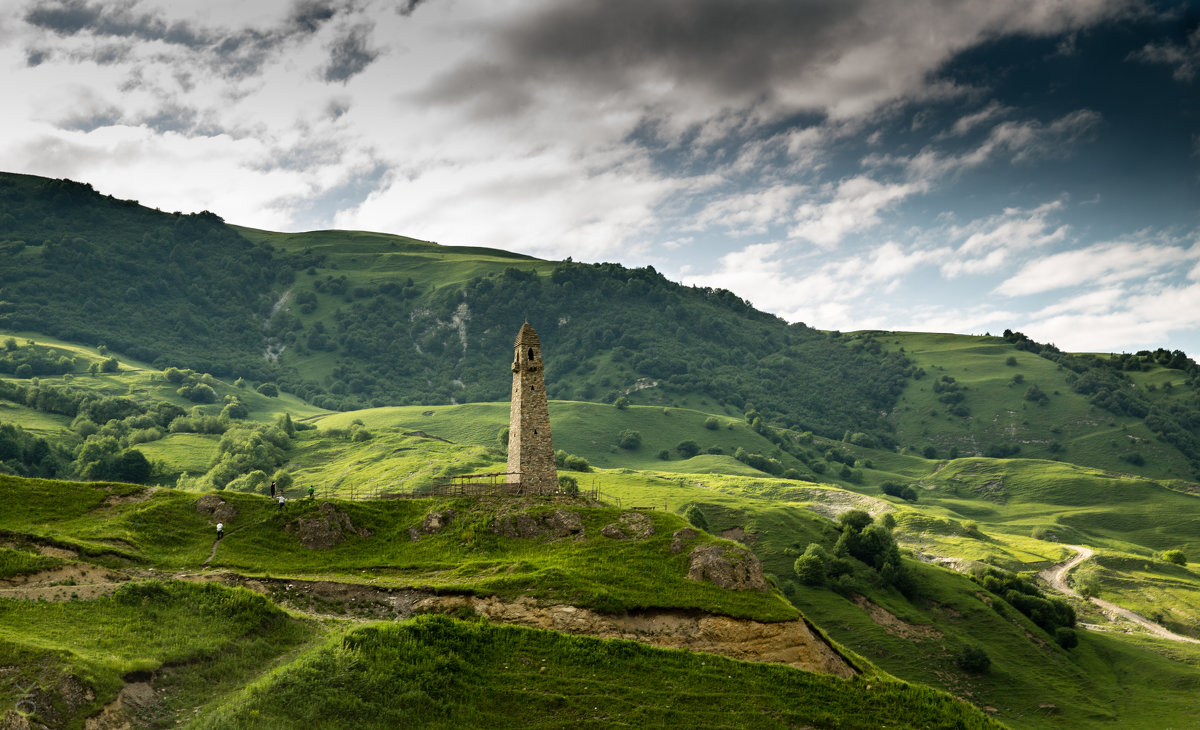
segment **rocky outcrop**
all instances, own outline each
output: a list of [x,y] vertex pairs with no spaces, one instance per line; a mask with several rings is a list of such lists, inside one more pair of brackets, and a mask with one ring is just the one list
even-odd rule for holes
[[432,511],[427,514],[419,527],[410,527],[408,533],[410,538],[413,542],[417,542],[422,535],[428,535],[435,534],[439,532],[453,521],[457,515],[456,509],[448,509],[444,511]]
[[126,730],[142,726],[136,722],[139,713],[156,705],[159,699],[152,686],[148,681],[134,681],[126,684],[119,693],[117,699],[104,707],[100,713],[87,719],[85,723],[85,730]]
[[725,589],[766,591],[770,589],[764,575],[761,561],[751,552],[742,548],[710,544],[695,547],[689,557],[688,579],[699,582],[709,582]]
[[601,529],[601,535],[614,539],[646,539],[654,534],[653,522],[648,515],[638,512],[626,512],[621,514],[617,522],[611,523]]
[[[96,698],[92,688],[73,675],[67,674],[60,677],[56,685],[31,688],[18,698],[14,709],[10,710],[0,717],[0,730],[39,730],[49,727],[66,727],[75,716],[77,712]],[[38,718],[41,722],[30,720],[30,715]]]
[[430,596],[412,605],[415,612],[460,613],[466,608],[492,621],[581,635],[632,640],[664,647],[681,648],[718,654],[741,660],[785,664],[802,669],[846,678],[858,672],[821,637],[802,620],[767,623],[685,611],[657,610],[617,615],[603,615],[587,609],[567,605],[539,606],[531,598],[508,602],[493,597],[456,596]]
[[337,545],[344,541],[348,533],[364,537],[368,537],[373,534],[371,530],[364,528],[355,528],[348,515],[330,503],[324,502],[319,507],[317,517],[300,517],[285,525],[285,531],[298,537],[302,544],[309,549],[326,549]]
[[670,549],[673,554],[678,554],[683,551],[685,541],[694,539],[698,536],[698,532],[694,529],[690,528],[683,528],[673,533]]
[[209,516],[210,521],[214,522],[230,523],[238,514],[236,507],[227,503],[216,494],[206,494],[199,498],[196,504],[196,512]]
[[531,539],[544,537],[559,538],[574,536],[583,537],[585,529],[583,522],[578,513],[563,509],[538,514],[522,513],[509,514],[497,517],[492,524],[492,532],[506,537]]

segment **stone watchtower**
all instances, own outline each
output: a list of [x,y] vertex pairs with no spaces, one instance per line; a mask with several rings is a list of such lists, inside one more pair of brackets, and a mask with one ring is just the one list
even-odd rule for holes
[[558,485],[554,449],[551,434],[540,341],[536,332],[526,321],[518,333],[514,346],[515,354],[512,366],[513,378],[511,396],[507,470],[511,474],[506,478],[509,483],[520,482],[525,493],[554,492]]

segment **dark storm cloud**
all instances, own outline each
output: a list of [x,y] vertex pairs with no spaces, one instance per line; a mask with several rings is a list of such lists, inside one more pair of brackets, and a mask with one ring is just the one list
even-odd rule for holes
[[171,24],[152,13],[136,12],[136,2],[91,3],[86,0],[43,0],[35,3],[25,17],[26,22],[36,27],[51,31],[59,35],[68,36],[84,32],[98,36],[109,36],[147,40],[157,40],[193,47],[208,45],[209,41],[186,23]]
[[417,6],[421,4],[423,0],[403,0],[397,9],[398,13],[403,16],[409,16],[413,13]]
[[98,128],[110,126],[119,123],[122,117],[121,111],[115,107],[111,106],[103,109],[74,115],[59,122],[58,126],[63,129],[84,132],[90,132]]
[[822,0],[801,3],[790,0],[769,0],[735,4],[722,0],[664,0],[656,3],[639,0],[579,0],[550,8],[509,28],[501,39],[500,58],[463,67],[443,78],[429,98],[450,102],[461,101],[484,90],[496,96],[509,95],[513,87],[561,76],[596,87],[619,90],[649,71],[732,95],[748,97],[770,93],[772,81],[814,61],[833,40],[830,36],[846,32],[863,0]]
[[164,106],[153,113],[138,120],[138,124],[143,125],[159,133],[173,132],[186,134],[194,130],[197,126],[199,116],[197,110],[172,103]]
[[958,53],[991,37],[1016,34],[1052,34],[1073,30],[1118,14],[1131,0],[1010,0],[1001,4],[983,0],[914,0],[898,3],[891,0],[665,0],[571,0],[508,16],[483,54],[433,80],[419,97],[425,102],[467,105],[478,113],[525,113],[527,103],[553,85],[597,98],[636,97],[652,117],[685,108],[693,118],[729,112],[759,121],[813,111],[843,118],[861,116],[898,100],[952,95],[964,91],[936,78],[940,68]]
[[344,82],[364,69],[377,58],[379,52],[368,47],[368,37],[373,27],[367,24],[361,24],[353,27],[335,41],[330,50],[331,54],[329,65],[325,68],[323,76],[327,82]]
[[[160,13],[140,10],[137,0],[114,2],[79,0],[36,0],[25,16],[26,23],[64,37],[86,35],[98,38],[116,38],[124,40],[158,41],[171,46],[187,48],[209,55],[212,65],[228,76],[239,77],[255,73],[276,49],[294,39],[315,34],[344,8],[344,0],[300,0],[294,4],[286,19],[279,26],[267,29],[203,27],[184,21],[170,21]],[[98,51],[90,58],[97,63],[112,63],[123,59],[109,50],[103,54]]]

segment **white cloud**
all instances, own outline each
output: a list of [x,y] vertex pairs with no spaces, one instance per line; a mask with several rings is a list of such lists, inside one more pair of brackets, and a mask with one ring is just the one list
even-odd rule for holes
[[978,126],[1012,111],[996,100],[992,100],[982,109],[959,118],[951,127],[948,134],[954,136],[962,136],[968,133]]
[[905,164],[910,178],[915,180],[932,181],[961,171],[978,167],[1003,155],[1015,163],[1039,159],[1064,157],[1070,153],[1074,145],[1091,137],[1103,120],[1099,113],[1089,109],[1080,109],[1045,124],[1036,120],[1011,121],[1001,122],[993,127],[984,141],[975,148],[956,154],[947,154],[930,146],[908,159],[885,159],[884,162],[900,162]]
[[865,176],[857,176],[839,182],[826,202],[801,204],[794,213],[794,223],[788,230],[788,237],[807,240],[824,248],[835,248],[847,235],[874,227],[879,223],[881,213],[908,197],[925,189],[920,183],[901,183],[885,184]]
[[1177,333],[1200,328],[1200,284],[1149,289],[1139,293],[1125,293],[1118,302],[1099,296],[1093,304],[1079,299],[1073,302],[1073,311],[1060,310],[1049,316],[1035,316],[1019,328],[1037,340],[1054,343],[1064,350],[1082,352],[1130,351],[1161,346]]
[[857,254],[811,267],[812,257],[802,261],[792,253],[794,245],[778,242],[751,245],[721,257],[713,271],[705,274],[687,273],[681,279],[687,284],[728,289],[745,298],[759,308],[779,315],[790,321],[802,321],[830,328],[866,328],[887,326],[897,321],[896,312],[874,297],[887,293],[917,268],[944,254],[939,251],[907,250],[898,243],[890,241]]
[[1173,76],[1177,81],[1188,82],[1194,80],[1200,65],[1200,26],[1188,36],[1186,45],[1167,42],[1159,44],[1148,44],[1138,51],[1130,54],[1128,58],[1148,63],[1164,64],[1173,67]]
[[951,278],[966,274],[979,274],[996,272],[1011,262],[1013,255],[1025,250],[1044,247],[1065,241],[1069,226],[1052,224],[1048,219],[1049,215],[1062,211],[1062,201],[1053,201],[1031,209],[1007,208],[1002,214],[975,221],[963,227],[951,227],[946,235],[951,238],[965,238],[952,255],[945,258],[941,268],[943,274]]
[[788,218],[793,212],[796,202],[807,190],[806,186],[794,185],[779,185],[752,192],[727,194],[708,204],[687,226],[691,229],[702,229],[717,227],[728,229],[732,235],[765,234],[770,226]]
[[1148,277],[1164,270],[1175,272],[1180,265],[1200,258],[1200,245],[1195,245],[1188,249],[1178,246],[1126,241],[1101,243],[1075,250],[1065,251],[1030,261],[1018,272],[995,288],[995,292],[1008,296],[1019,296],[1039,293],[1086,284],[1093,286],[1114,284],[1123,281]]

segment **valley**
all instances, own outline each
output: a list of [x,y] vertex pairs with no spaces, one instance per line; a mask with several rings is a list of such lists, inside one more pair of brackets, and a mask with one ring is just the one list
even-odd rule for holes
[[[761,313],[727,291],[679,286],[650,269],[556,261],[364,232],[273,233],[227,225],[216,216],[167,214],[101,195],[78,183],[0,175],[0,454],[0,727],[272,727],[345,723],[366,727],[1189,727],[1200,677],[1200,531],[1200,366],[1181,352],[1070,354],[1010,331],[994,335],[869,331],[828,333]],[[525,317],[540,331],[561,494],[471,499],[429,495],[433,484],[453,476],[506,471],[511,339]]]

